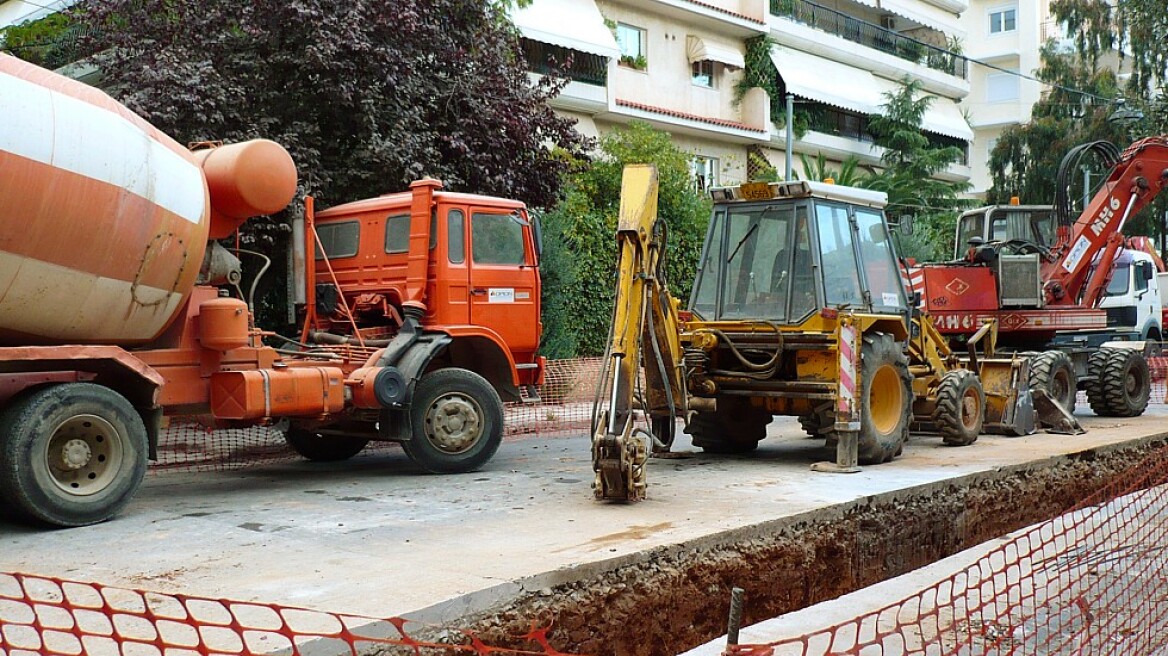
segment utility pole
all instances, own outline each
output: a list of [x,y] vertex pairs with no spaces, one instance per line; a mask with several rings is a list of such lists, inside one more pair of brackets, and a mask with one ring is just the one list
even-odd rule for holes
[[784,180],[788,181],[792,180],[793,156],[793,118],[794,96],[792,93],[786,93],[786,141],[785,164],[785,175]]

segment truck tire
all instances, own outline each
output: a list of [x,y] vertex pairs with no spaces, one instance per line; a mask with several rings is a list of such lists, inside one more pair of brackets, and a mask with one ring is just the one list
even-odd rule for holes
[[985,413],[985,394],[978,376],[969,370],[957,369],[945,373],[938,386],[936,404],[932,417],[933,424],[942,437],[944,444],[952,446],[965,446],[974,443],[981,432]]
[[833,411],[834,407],[832,403],[828,403],[809,414],[799,416],[798,421],[802,430],[806,433],[809,438],[816,439],[824,439],[834,428],[835,416]]
[[1142,415],[1149,402],[1151,380],[1147,362],[1142,353],[1133,349],[1119,348],[1101,348],[1089,358],[1086,390],[1089,403],[1096,415],[1112,417],[1132,417]]
[[1030,358],[1030,371],[1029,382],[1031,389],[1043,389],[1050,399],[1060,405],[1069,413],[1074,414],[1077,394],[1077,378],[1072,361],[1066,353],[1060,350],[1047,350]]
[[292,427],[285,431],[284,436],[286,443],[298,454],[308,460],[316,462],[335,462],[349,459],[361,452],[368,443],[366,439],[323,435],[314,431],[301,428]]
[[148,444],[146,429],[139,414],[123,396],[105,387],[89,383],[67,383],[32,391],[16,398],[0,415],[0,432],[5,438],[0,454],[0,497],[18,519],[60,527],[74,527],[94,524],[110,519],[125,507],[141,484],[147,468]]
[[889,461],[900,454],[908,437],[912,404],[912,380],[909,372],[907,355],[891,335],[883,333],[872,333],[864,336],[861,352],[860,427],[858,438],[858,460],[861,465],[878,464]]
[[503,406],[498,394],[485,378],[469,370],[454,368],[447,368],[426,373],[417,384],[410,407],[412,434],[410,440],[402,442],[403,449],[416,465],[429,473],[462,473],[476,470],[490,460],[501,444],[503,433]]
[[754,408],[738,399],[723,397],[718,399],[717,411],[713,413],[703,412],[695,413],[685,430],[691,435],[693,445],[713,454],[740,454],[755,451],[760,441],[766,437],[766,427],[773,420],[773,416],[764,410]]

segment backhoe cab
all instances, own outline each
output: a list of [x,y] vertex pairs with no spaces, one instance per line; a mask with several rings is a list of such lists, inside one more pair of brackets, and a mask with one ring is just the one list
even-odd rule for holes
[[[991,358],[995,324],[989,323],[971,343],[970,356],[958,358],[926,318],[913,313],[883,211],[884,193],[812,182],[756,183],[713,189],[714,209],[687,312],[668,294],[660,265],[666,249],[664,223],[656,217],[656,172],[647,166],[626,168],[618,233],[621,254],[613,337],[606,364],[594,427],[595,490],[598,498],[636,500],[644,496],[644,466],[650,451],[669,449],[675,417],[683,417],[694,445],[718,454],[754,451],[775,414],[797,416],[809,436],[823,438],[835,452],[835,462],[821,464],[821,470],[856,471],[856,464],[882,464],[900,453],[914,419],[920,429],[939,432],[947,444],[970,445],[983,429],[1020,433],[1032,432],[1034,411],[1024,383],[1027,377],[1025,360]],[[635,428],[637,365],[644,357],[645,391],[640,404],[650,419],[650,431]]]

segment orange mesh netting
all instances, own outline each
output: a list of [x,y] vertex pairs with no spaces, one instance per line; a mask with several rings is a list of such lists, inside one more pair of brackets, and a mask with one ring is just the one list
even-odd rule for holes
[[1016,533],[968,566],[962,567],[925,590],[884,607],[804,635],[769,643],[728,647],[725,654],[748,654],[754,656],[885,656],[917,654],[947,656],[1075,654],[1086,656],[1106,655],[1141,656],[1168,654],[1168,457],[1161,450],[1068,513]]
[[426,627],[397,617],[383,620],[256,603],[248,603],[139,591],[30,575],[0,573],[0,653],[9,656],[51,654],[95,656],[248,655],[270,654],[331,656],[385,653],[388,647],[401,647],[393,652],[426,655],[478,654],[568,656],[548,645],[547,629],[534,629],[523,638],[531,645],[529,649],[496,648],[484,644],[470,632],[456,632],[455,638],[442,644],[413,638],[405,627],[412,626],[415,633]]

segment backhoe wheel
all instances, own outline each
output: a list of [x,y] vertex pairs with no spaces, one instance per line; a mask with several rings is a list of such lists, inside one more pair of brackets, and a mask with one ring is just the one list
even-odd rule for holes
[[762,409],[754,408],[738,399],[723,397],[718,399],[717,411],[713,413],[698,412],[693,416],[685,430],[691,435],[693,445],[713,454],[739,454],[754,451],[760,441],[766,437],[766,427],[774,417]]
[[110,519],[128,503],[142,482],[148,461],[148,438],[141,417],[123,396],[105,387],[88,383],[67,383],[37,390],[18,397],[0,415],[0,435],[6,436],[0,451],[0,499],[18,518],[59,527],[73,527],[93,524]]
[[810,439],[822,439],[826,437],[834,430],[835,416],[832,411],[833,405],[829,403],[820,408],[818,408],[810,414],[798,416],[798,421],[802,429]]
[[1096,416],[1131,417],[1141,415],[1147,407],[1150,397],[1150,374],[1146,360],[1141,352],[1134,349],[1120,348],[1101,348],[1090,356],[1088,367],[1088,379],[1085,386],[1089,403]]
[[481,375],[465,369],[447,368],[425,374],[417,385],[410,407],[412,438],[402,443],[403,449],[416,465],[430,473],[459,473],[473,471],[483,466],[495,453],[501,444],[503,433],[503,407],[499,395]]
[[938,386],[936,404],[932,418],[934,425],[941,435],[944,443],[951,446],[965,446],[975,442],[982,429],[985,411],[985,397],[982,385],[978,377],[971,370],[957,369],[944,374]]
[[286,443],[299,455],[311,461],[318,462],[333,462],[347,460],[361,452],[368,443],[366,439],[326,435],[307,429],[292,427],[287,430],[284,435]]
[[1043,389],[1048,397],[1072,414],[1075,410],[1077,391],[1077,379],[1072,361],[1065,352],[1058,350],[1049,350],[1033,356],[1030,360],[1030,373],[1029,382],[1031,389]]
[[900,454],[908,437],[912,403],[911,376],[908,370],[908,359],[900,345],[890,334],[872,333],[864,336],[861,352],[860,426],[858,438],[858,459],[860,464],[878,464],[889,461]]

